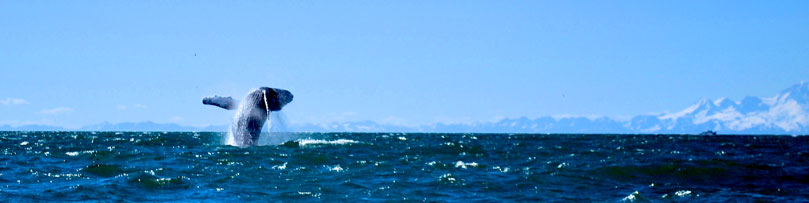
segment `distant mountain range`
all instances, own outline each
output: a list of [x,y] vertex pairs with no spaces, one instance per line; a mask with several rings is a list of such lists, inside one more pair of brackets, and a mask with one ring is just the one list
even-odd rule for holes
[[[594,118],[574,117],[507,118],[496,122],[485,122],[469,124],[445,124],[441,123],[414,127],[382,124],[371,121],[322,124],[292,124],[285,129],[289,131],[300,132],[470,132],[493,133],[606,133],[693,134],[709,130],[717,131],[721,134],[809,134],[809,83],[802,82],[786,89],[772,97],[746,97],[739,101],[733,101],[725,97],[714,100],[703,99],[679,112],[663,114],[637,115],[626,121],[619,121],[605,117]],[[115,124],[104,123],[82,127],[80,131],[227,131],[227,125],[200,127],[182,126],[175,124],[162,124],[150,122],[128,123]],[[0,126],[0,130],[67,130],[60,127],[39,125],[9,126]]]

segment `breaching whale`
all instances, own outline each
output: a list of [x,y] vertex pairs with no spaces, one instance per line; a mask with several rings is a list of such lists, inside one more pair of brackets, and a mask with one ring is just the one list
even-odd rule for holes
[[259,139],[260,133],[271,111],[279,111],[287,104],[293,100],[293,95],[288,91],[283,89],[264,87],[250,91],[240,103],[236,107],[236,101],[230,97],[212,96],[203,98],[203,104],[217,106],[229,110],[238,109],[231,127],[230,132],[233,139],[232,144],[239,146],[249,146],[256,145]]

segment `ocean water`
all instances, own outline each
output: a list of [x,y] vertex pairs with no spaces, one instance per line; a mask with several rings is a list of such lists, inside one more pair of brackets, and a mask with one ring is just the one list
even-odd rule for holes
[[802,136],[705,136],[683,135],[583,135],[561,134],[435,134],[403,133],[316,133],[272,134],[281,144],[243,148],[222,145],[224,133],[166,132],[0,132],[0,202],[58,201],[319,201],[340,200],[379,201],[500,202],[523,201],[663,201],[809,201],[809,138]]

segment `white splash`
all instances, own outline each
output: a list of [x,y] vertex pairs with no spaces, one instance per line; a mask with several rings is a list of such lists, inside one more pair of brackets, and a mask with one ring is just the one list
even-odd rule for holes
[[228,132],[226,137],[225,140],[225,144],[227,145],[234,146],[238,146],[235,141],[235,140],[234,136],[232,132],[232,127]]

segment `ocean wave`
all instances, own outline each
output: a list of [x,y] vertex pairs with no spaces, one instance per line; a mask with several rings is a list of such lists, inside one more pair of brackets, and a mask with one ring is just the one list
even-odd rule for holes
[[111,132],[0,132],[0,198],[0,202],[30,202],[45,201],[66,202],[99,201],[145,202],[186,201],[249,202],[270,199],[281,201],[415,201],[438,202],[468,201],[473,202],[589,202],[596,201],[657,202],[752,202],[756,201],[807,202],[805,188],[809,188],[809,176],[806,172],[809,159],[809,137],[637,135],[521,135],[475,134],[475,140],[469,134],[315,133],[272,133],[265,137],[287,136],[281,144],[241,148],[222,145],[223,132],[189,132],[123,132],[118,135]]

